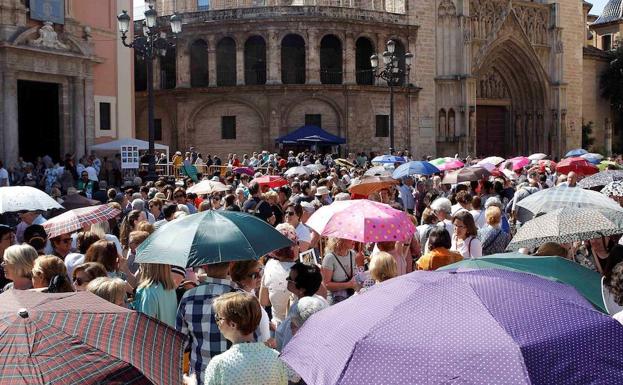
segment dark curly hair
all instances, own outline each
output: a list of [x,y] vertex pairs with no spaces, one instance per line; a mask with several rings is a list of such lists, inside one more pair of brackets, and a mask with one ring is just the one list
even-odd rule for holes
[[623,263],[620,263],[615,266],[611,272],[610,279],[608,282],[608,287],[613,296],[616,303],[623,306]]

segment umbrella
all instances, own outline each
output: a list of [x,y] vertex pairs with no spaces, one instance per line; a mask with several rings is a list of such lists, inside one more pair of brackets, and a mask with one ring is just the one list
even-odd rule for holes
[[405,212],[391,208],[389,205],[364,199],[365,200],[338,201],[327,206],[323,206],[310,217],[306,225],[322,236],[349,239],[359,242],[400,241],[411,239],[415,231],[415,227]]
[[372,159],[371,163],[388,163],[392,164],[397,163],[405,163],[405,159],[403,157],[390,155],[382,155],[376,157]]
[[580,148],[578,148],[568,152],[565,156],[565,158],[574,157],[578,157],[584,155],[588,153],[589,152],[585,150]]
[[623,197],[623,182],[622,180],[618,180],[610,183],[605,186],[601,191],[601,193],[607,196],[612,197]]
[[603,155],[596,153],[589,153],[587,154],[581,155],[580,157],[590,162],[591,163],[596,165],[600,163],[603,159],[604,158]]
[[559,186],[534,193],[518,202],[517,206],[522,210],[518,210],[519,220],[523,223],[538,214],[550,212],[560,208],[578,208],[623,211],[623,209],[615,202],[599,192],[573,187]]
[[430,163],[437,167],[440,171],[447,171],[456,169],[464,167],[464,163],[459,160],[455,158],[446,157],[444,158],[439,158],[432,161]]
[[526,157],[516,157],[511,159],[510,159],[505,162],[501,165],[499,166],[500,170],[504,170],[509,163],[512,164],[512,170],[515,171],[520,170],[531,163],[530,159]]
[[600,186],[605,186],[610,183],[616,181],[623,180],[623,171],[615,170],[606,170],[590,176],[584,178],[577,183],[579,187],[587,189]]
[[601,211],[597,209],[564,207],[552,211],[528,221],[519,229],[508,246],[506,250],[518,250],[522,248],[534,249],[547,242],[553,242],[563,244],[599,238],[612,235],[623,234],[623,211]]
[[367,170],[364,174],[364,176],[377,176],[390,177],[392,176],[392,172],[387,169],[383,166],[376,166]]
[[326,168],[324,165],[316,163],[315,163],[305,166],[308,169],[313,173],[314,172],[320,172],[326,169]]
[[91,199],[79,194],[75,193],[73,194],[69,194],[62,198],[63,200],[62,204],[65,209],[69,210],[86,207],[99,205],[103,202],[96,200]]
[[291,246],[291,241],[262,219],[246,213],[227,211],[217,211],[211,210],[187,216],[168,223],[162,226],[142,243],[137,252],[135,263],[158,263],[189,267],[200,266],[215,263],[246,260],[256,260],[260,257],[272,251],[286,247]]
[[33,211],[46,211],[52,209],[63,209],[63,207],[51,197],[44,192],[36,188],[27,186],[11,186],[9,187],[0,187],[0,214],[8,212]]
[[257,183],[262,186],[267,186],[271,188],[274,188],[283,186],[288,184],[287,180],[280,176],[268,175],[264,176],[262,176],[254,179],[250,182],[253,183]]
[[557,163],[551,160],[539,160],[537,163],[541,173],[545,172],[546,167],[548,170],[553,171],[556,169]]
[[438,269],[439,271],[448,270],[454,270],[461,271],[479,269],[499,269],[517,271],[534,274],[547,279],[563,283],[572,286],[598,309],[604,313],[608,314],[603,302],[601,284],[601,277],[598,273],[568,259],[549,256],[528,256],[518,253],[506,253],[491,255],[475,259],[467,259]]
[[398,184],[398,182],[390,177],[380,176],[364,176],[356,180],[352,183],[348,189],[350,193],[366,196]]
[[68,234],[87,227],[93,224],[105,222],[120,215],[120,211],[106,204],[75,209],[66,212],[50,219],[43,224],[43,226],[49,238],[53,238],[63,234]]
[[185,342],[184,335],[141,313],[117,306],[88,292],[77,292],[54,294],[17,290],[10,290],[0,295],[0,379],[3,384],[28,385],[44,384],[48,385],[91,384],[182,384],[182,356]]
[[254,169],[251,167],[237,167],[233,169],[233,172],[239,174],[245,174],[251,176],[253,176],[255,173]]
[[536,153],[529,156],[528,159],[532,161],[539,161],[544,159],[547,158],[547,155],[543,153]]
[[406,176],[415,175],[413,174],[422,175],[430,175],[435,174],[441,172],[438,168],[430,163],[425,161],[412,161],[401,165],[393,171],[392,177],[396,179],[400,179]]
[[488,177],[491,173],[484,168],[479,166],[472,166],[447,173],[444,177],[442,183],[445,184],[456,184],[464,182],[475,181]]
[[354,168],[355,166],[355,164],[347,160],[342,158],[339,158],[335,160],[335,163],[343,167]]
[[224,192],[228,190],[227,186],[223,183],[210,180],[203,180],[198,183],[194,185],[187,189],[187,193],[194,193],[198,195],[211,194],[220,192]]
[[570,172],[574,172],[579,175],[591,175],[599,172],[599,169],[586,160],[578,157],[573,157],[571,158],[566,158],[559,162],[556,168],[557,172],[561,174],[569,174]]
[[492,156],[481,160],[476,164],[478,165],[487,164],[491,164],[495,166],[499,165],[500,163],[504,162],[505,159],[501,157],[496,156]]
[[308,167],[304,166],[295,166],[297,167],[292,167],[287,170],[284,174],[284,176],[289,177],[294,177],[299,176],[310,175],[312,172]]
[[281,358],[310,384],[339,385],[372,384],[492,384],[521,385],[623,383],[620,357],[623,353],[623,329],[617,321],[593,309],[590,303],[569,286],[524,273],[500,270],[477,270],[464,272],[417,272],[392,279],[311,316],[284,349]]
[[611,161],[602,161],[596,166],[602,171],[611,168],[617,169],[617,170],[621,168],[620,165],[615,162]]

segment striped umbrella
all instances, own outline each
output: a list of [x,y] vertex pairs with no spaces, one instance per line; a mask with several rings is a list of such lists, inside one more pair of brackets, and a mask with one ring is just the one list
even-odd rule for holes
[[120,211],[106,204],[101,205],[81,208],[68,211],[45,222],[43,225],[50,239],[63,234],[68,234],[94,224],[105,222],[121,214]]
[[54,294],[17,290],[10,290],[0,295],[0,383],[18,385],[131,384],[182,384],[182,357],[185,340],[183,335],[144,314],[114,305],[88,292],[77,292]]

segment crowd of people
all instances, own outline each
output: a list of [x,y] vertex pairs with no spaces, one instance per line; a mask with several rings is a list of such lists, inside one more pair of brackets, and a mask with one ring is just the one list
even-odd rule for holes
[[[280,156],[266,151],[240,156],[231,153],[224,161],[217,156],[203,156],[191,149],[183,155],[178,151],[170,161],[176,165],[217,165],[230,167],[202,177],[223,183],[228,190],[203,196],[186,191],[198,182],[190,177],[143,182],[140,178],[122,182],[118,167],[109,167],[94,154],[79,160],[75,165],[70,155],[57,165],[45,156],[33,165],[22,161],[8,172],[0,163],[0,186],[22,184],[40,187],[61,202],[66,195],[77,193],[120,210],[120,216],[75,232],[48,238],[43,224],[51,213],[23,212],[14,218],[6,214],[0,227],[1,290],[34,290],[53,293],[87,290],[117,305],[128,307],[160,320],[186,336],[188,344],[184,366],[188,383],[209,384],[274,384],[303,383],[301,379],[279,359],[279,354],[311,315],[355,295],[360,295],[389,279],[418,270],[433,270],[460,261],[504,252],[520,224],[517,215],[517,203],[535,192],[558,185],[577,186],[577,174],[559,175],[554,170],[530,165],[515,171],[513,177],[504,174],[466,183],[444,184],[441,175],[422,176],[407,175],[395,184],[364,197],[348,193],[348,187],[357,183],[371,166],[372,154],[350,154],[344,159],[307,151]],[[241,211],[263,219],[293,243],[256,260],[210,264],[195,268],[135,262],[137,248],[165,224],[208,210]],[[305,225],[314,212],[332,202],[353,199],[371,199],[405,212],[417,228],[409,240],[362,243],[340,238],[324,238]],[[609,313],[623,320],[623,247],[618,236],[570,244],[547,243],[525,253],[566,257],[602,274],[604,285],[610,295]],[[313,166],[310,173],[284,176],[288,183],[274,188],[251,181],[262,175],[284,175],[285,171],[295,166]],[[319,264],[300,261],[300,254],[312,250],[321,258]],[[235,172],[236,168],[256,168],[251,172]],[[407,162],[411,156],[406,151],[400,154]]]

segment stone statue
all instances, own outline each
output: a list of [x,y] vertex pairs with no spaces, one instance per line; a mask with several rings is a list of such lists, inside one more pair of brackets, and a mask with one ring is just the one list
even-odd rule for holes
[[439,120],[438,135],[441,137],[446,137],[447,135],[446,115],[445,110],[441,110],[439,114]]
[[458,135],[456,135],[455,126],[455,117],[454,113],[450,113],[448,119],[448,136],[450,137],[454,137]]
[[67,50],[69,47],[58,40],[58,36],[56,31],[54,30],[52,22],[46,21],[43,26],[38,30],[39,38],[31,41],[30,45],[46,48]]

